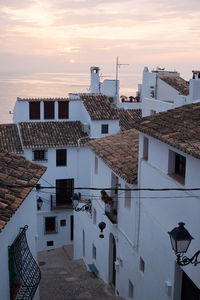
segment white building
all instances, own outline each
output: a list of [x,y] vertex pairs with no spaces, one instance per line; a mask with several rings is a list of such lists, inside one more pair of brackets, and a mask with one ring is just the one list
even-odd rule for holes
[[0,300],[13,299],[27,299],[39,300],[39,293],[37,289],[40,279],[40,270],[36,263],[37,257],[36,247],[37,237],[36,197],[35,192],[31,191],[45,171],[46,167],[27,161],[24,157],[5,151],[1,151],[0,154],[0,246],[0,271],[1,275],[0,286]]
[[[92,213],[82,212],[77,212],[75,216],[75,239],[74,246],[76,258],[83,257],[87,265],[92,265],[93,270],[98,271],[99,276],[108,282],[114,285],[116,293],[127,299],[144,300],[148,299],[153,300],[167,299],[182,300],[188,299],[193,300],[198,299],[200,294],[200,272],[198,266],[190,265],[181,268],[175,261],[176,257],[172,249],[168,233],[180,222],[184,222],[188,230],[195,239],[191,244],[187,254],[190,258],[199,248],[200,241],[199,232],[199,191],[173,191],[174,188],[199,188],[200,184],[198,175],[200,164],[199,137],[200,125],[199,121],[200,103],[187,105],[142,119],[135,127],[140,131],[138,165],[136,160],[138,145],[135,130],[126,131],[117,135],[94,141],[89,143],[92,151],[92,187],[101,189],[112,188],[116,189],[116,193],[107,191],[108,196],[112,196],[112,201],[105,198],[101,199],[101,194],[99,190],[91,190]],[[102,221],[107,225],[103,231],[104,238],[99,238],[100,230],[98,226]],[[168,189],[167,191],[148,191],[149,188]],[[130,191],[129,188],[138,188],[138,191]],[[119,188],[126,188],[125,192]]]
[[[26,159],[33,160],[42,163],[47,167],[47,171],[40,181],[40,185],[47,187],[39,190],[39,195],[43,202],[42,206],[38,213],[38,251],[60,247],[64,244],[68,244],[73,242],[73,219],[72,196],[75,187],[86,187],[90,186],[90,162],[89,151],[86,145],[87,140],[102,137],[120,132],[118,111],[112,106],[106,96],[102,95],[78,94],[71,94],[70,98],[24,99],[18,98],[14,110],[14,121],[19,131],[19,137]],[[82,198],[87,198],[87,193],[83,189],[82,194]]]
[[164,111],[187,104],[188,104],[200,99],[200,71],[192,71],[193,75],[189,82],[183,79],[178,72],[174,71],[167,71],[158,68],[150,72],[146,66],[143,71],[143,75],[142,84],[139,92],[141,96],[142,108],[142,117],[146,116],[162,111]]

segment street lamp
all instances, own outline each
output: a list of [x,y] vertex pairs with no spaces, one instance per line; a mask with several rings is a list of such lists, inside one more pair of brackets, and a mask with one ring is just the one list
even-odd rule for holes
[[37,200],[37,209],[40,210],[43,204],[43,200],[39,197]]
[[189,246],[193,238],[190,234],[185,228],[184,225],[186,225],[182,222],[178,223],[179,226],[174,228],[172,231],[168,232],[168,233],[170,237],[172,248],[174,251],[177,257],[177,263],[181,266],[185,266],[191,263],[192,264],[195,266],[200,263],[200,262],[198,259],[199,253],[200,255],[200,250],[195,253],[191,258],[189,258],[186,256],[184,256],[184,253],[186,253]]

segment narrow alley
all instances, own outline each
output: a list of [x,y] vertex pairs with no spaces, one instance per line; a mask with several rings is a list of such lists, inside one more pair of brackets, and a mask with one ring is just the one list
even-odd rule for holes
[[99,300],[122,300],[122,298],[114,296],[114,293],[111,287],[103,282],[101,279],[92,276],[92,275],[87,269],[85,265],[82,260],[73,260],[73,245],[68,245],[57,249],[39,252],[38,256],[38,260],[42,275],[42,278],[40,284],[40,300],[73,300],[77,299],[82,300],[92,299]]

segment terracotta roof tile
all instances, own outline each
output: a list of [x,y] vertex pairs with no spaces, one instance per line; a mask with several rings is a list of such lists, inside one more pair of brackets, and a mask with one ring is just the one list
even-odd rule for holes
[[[56,122],[25,122],[19,124],[22,140],[24,148],[30,148],[39,147],[37,148],[46,147],[69,146],[78,146],[78,139],[83,137],[87,137],[87,134],[82,131],[82,125],[80,121]],[[82,144],[88,140],[84,138],[81,142]]]
[[114,108],[108,99],[108,97],[104,95],[98,95],[84,94],[80,94],[80,97],[86,109],[92,120],[115,120],[119,119],[119,117],[117,109]]
[[17,97],[17,101],[26,101],[30,102],[45,101],[70,101],[79,100],[80,102],[80,99],[76,98],[78,99],[72,98],[57,97],[53,98],[55,97],[51,98],[53,97],[43,98],[23,98]]
[[[35,185],[46,170],[46,167],[29,161],[23,157],[16,154],[10,153],[6,151],[1,151],[0,154],[0,232],[6,224],[22,203],[27,196],[31,192],[32,188],[28,186]],[[21,184],[25,185],[25,187],[17,187]],[[16,186],[14,189],[8,186]]]
[[182,95],[189,95],[189,82],[185,80],[179,76],[159,76],[159,78],[171,86],[175,89]]
[[194,103],[186,105],[170,110],[146,117],[135,123],[134,127],[138,130],[174,147],[182,151],[195,157],[200,159],[200,103]]
[[4,150],[8,150],[8,151],[21,154],[23,151],[18,132],[17,125],[15,124],[0,124],[0,149]]
[[137,176],[138,154],[138,132],[134,129],[126,131],[104,138],[93,140],[88,143],[89,148],[93,151],[115,172],[126,181],[131,184],[137,184]]
[[133,129],[133,124],[137,121],[141,119],[142,115],[142,113],[141,109],[119,109],[118,111],[120,120],[119,121],[120,128],[122,131],[131,129],[132,127]]

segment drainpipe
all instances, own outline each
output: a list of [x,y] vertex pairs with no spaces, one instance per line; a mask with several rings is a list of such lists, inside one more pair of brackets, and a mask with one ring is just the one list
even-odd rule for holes
[[139,178],[138,183],[139,181],[138,188],[139,188],[138,195],[138,219],[136,233],[136,249],[140,248],[139,247],[139,239],[140,231],[141,215],[141,190],[140,192],[141,184],[141,170],[142,156],[139,160]]

